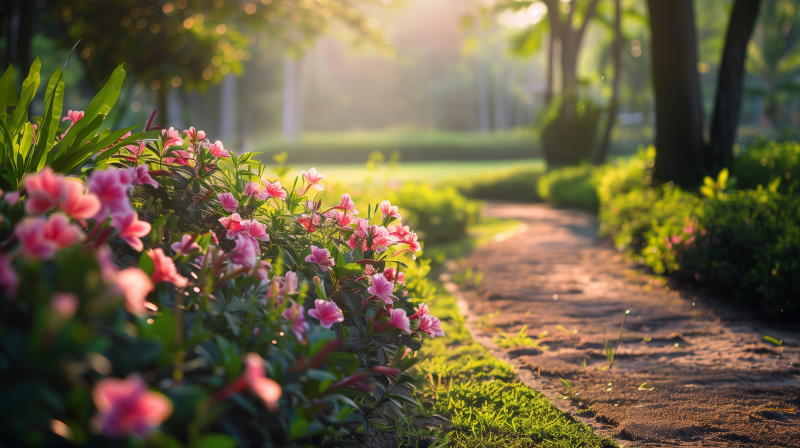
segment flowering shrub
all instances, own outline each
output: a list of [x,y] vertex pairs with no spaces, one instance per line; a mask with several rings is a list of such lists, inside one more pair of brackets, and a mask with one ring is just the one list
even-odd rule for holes
[[[0,437],[13,446],[46,446],[62,438],[105,446],[128,446],[128,439],[148,439],[159,446],[282,446],[295,443],[315,446],[368,434],[372,421],[400,418],[418,403],[412,395],[415,380],[406,371],[421,360],[413,356],[424,340],[445,334],[421,299],[427,288],[418,278],[404,289],[406,264],[422,250],[417,235],[400,221],[402,212],[386,200],[359,212],[347,193],[335,204],[324,205],[314,196],[324,188],[324,176],[311,168],[284,186],[248,154],[236,155],[194,128],[182,131],[152,127],[152,116],[140,134],[82,160],[73,170],[63,171],[48,165],[28,165],[16,188],[0,192],[0,398]],[[50,161],[66,141],[97,136],[72,137],[91,113],[70,113],[72,125],[62,136],[50,135],[43,160]],[[11,149],[19,156],[38,144],[25,140]]]

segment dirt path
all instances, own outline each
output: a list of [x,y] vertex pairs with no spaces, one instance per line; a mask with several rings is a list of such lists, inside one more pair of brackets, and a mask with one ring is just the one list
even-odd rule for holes
[[[524,231],[478,249],[468,261],[485,274],[479,289],[462,294],[475,338],[488,347],[502,352],[520,368],[521,380],[553,397],[560,407],[590,409],[578,414],[623,445],[633,447],[669,446],[800,447],[800,333],[752,320],[699,293],[669,290],[665,282],[632,265],[607,242],[596,239],[597,220],[589,214],[534,205],[488,204],[486,215],[523,221]],[[497,330],[516,334],[525,324],[532,339],[546,330],[549,334],[538,341],[548,349],[501,349],[491,341]],[[610,340],[616,341],[624,311],[629,310],[623,338],[611,370],[597,369],[607,364],[604,348],[604,327]],[[477,318],[497,310],[501,315],[491,320],[498,330],[478,329]],[[568,379],[574,386],[575,400],[558,399],[564,389],[559,378]],[[781,348],[762,339],[765,334],[783,340]],[[651,390],[639,390],[643,382],[655,387]],[[557,328],[560,324],[571,334]]]

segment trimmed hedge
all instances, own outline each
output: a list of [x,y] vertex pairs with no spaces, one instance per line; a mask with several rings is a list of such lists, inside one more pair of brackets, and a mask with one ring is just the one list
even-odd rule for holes
[[454,183],[459,192],[470,199],[493,200],[521,202],[543,202],[537,187],[538,180],[544,173],[539,169],[522,169],[482,175],[460,180]]

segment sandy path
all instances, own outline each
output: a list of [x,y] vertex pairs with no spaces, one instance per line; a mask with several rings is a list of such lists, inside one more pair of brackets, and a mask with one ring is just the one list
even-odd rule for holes
[[[596,218],[588,214],[536,205],[488,204],[486,215],[520,220],[526,225],[524,232],[479,248],[470,258],[470,263],[485,274],[479,289],[462,294],[475,338],[490,348],[501,351],[520,368],[522,380],[556,399],[563,388],[558,377],[573,382],[576,400],[555,399],[559,406],[590,409],[580,414],[624,446],[755,446],[800,447],[800,333],[754,320],[692,290],[671,291],[662,281],[631,265],[605,241],[596,238]],[[525,324],[532,339],[544,331],[550,333],[539,341],[549,349],[501,349],[490,341],[496,330],[476,328],[478,317],[499,309],[500,315],[491,321],[499,330],[515,334]],[[615,342],[624,311],[629,310],[623,339],[611,370],[597,370],[606,364],[603,327]],[[762,339],[765,334],[785,341],[780,348]],[[643,382],[654,386],[653,390],[638,390]],[[556,326],[561,325],[570,332],[569,336]]]

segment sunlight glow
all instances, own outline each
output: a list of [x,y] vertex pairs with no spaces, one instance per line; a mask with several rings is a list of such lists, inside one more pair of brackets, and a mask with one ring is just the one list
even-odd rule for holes
[[547,12],[547,8],[545,4],[541,2],[536,2],[526,9],[521,9],[516,11],[506,10],[498,15],[497,19],[499,23],[509,28],[522,28],[539,23]]

